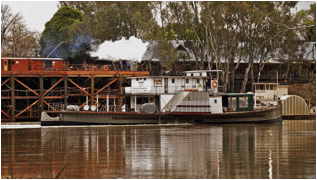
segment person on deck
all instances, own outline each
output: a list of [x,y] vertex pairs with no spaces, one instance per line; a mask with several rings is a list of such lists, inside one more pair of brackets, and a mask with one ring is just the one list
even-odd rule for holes
[[121,60],[119,60],[119,65],[118,63],[119,71],[121,71],[122,63],[121,65]]
[[129,71],[130,67],[130,62],[128,60],[126,64],[127,66],[127,71]]

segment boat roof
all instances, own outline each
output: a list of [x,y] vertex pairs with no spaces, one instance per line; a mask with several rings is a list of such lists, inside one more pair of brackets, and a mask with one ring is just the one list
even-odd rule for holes
[[253,96],[253,93],[229,93],[222,95],[225,96],[232,96],[236,97],[247,96],[251,96],[249,95]]
[[183,73],[191,73],[200,72],[198,73],[203,72],[220,72],[223,70],[194,70],[192,71],[186,71]]
[[5,59],[14,60],[29,60],[27,59],[36,60],[52,60],[56,61],[63,60],[62,58],[31,58],[19,57],[21,58],[17,57],[4,57],[0,58],[3,59],[7,60]]
[[143,76],[131,77],[127,77],[127,79],[138,78],[152,78],[150,77],[159,78],[206,78],[206,76],[165,76],[161,75],[163,76]]
[[253,83],[251,84],[258,85],[275,85],[280,83]]

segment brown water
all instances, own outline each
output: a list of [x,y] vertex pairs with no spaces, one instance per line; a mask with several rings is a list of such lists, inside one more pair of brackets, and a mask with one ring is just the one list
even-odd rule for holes
[[81,178],[125,178],[231,178],[254,178],[258,179],[265,178],[311,178],[316,179],[316,120],[302,120],[300,121],[286,121],[276,124],[237,124],[215,125],[173,125],[161,126],[157,125],[131,126],[95,126],[73,127],[54,127],[19,129],[1,129],[1,178],[70,178],[74,179]]

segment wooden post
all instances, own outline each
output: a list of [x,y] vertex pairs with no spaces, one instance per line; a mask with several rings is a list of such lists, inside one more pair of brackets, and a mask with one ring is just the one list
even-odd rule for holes
[[44,92],[43,88],[44,82],[43,83],[44,79],[43,74],[41,74],[39,80],[40,78],[40,115],[43,111],[44,109],[43,98],[44,100],[43,95],[43,90]]
[[11,112],[11,122],[14,122],[15,120],[15,83],[14,74],[12,74],[11,77],[11,107],[12,105]]
[[[122,74],[120,74],[119,77],[119,91],[121,95],[122,93]],[[122,103],[122,96],[120,96],[119,99],[119,104],[121,107]]]
[[[94,75],[91,75],[91,94],[93,95],[94,93]],[[95,96],[91,96],[91,105],[95,104],[94,103],[94,97]]]
[[64,77],[64,104],[68,105],[67,104],[67,93],[68,95],[67,86],[67,80],[68,82],[67,78],[67,74],[65,74]]
[[[30,77],[27,77],[27,86],[30,87]],[[27,106],[31,105],[30,104],[30,99],[27,99]],[[27,91],[26,96],[29,96],[30,94],[30,92],[28,92]],[[30,108],[30,117],[32,113],[32,108]]]

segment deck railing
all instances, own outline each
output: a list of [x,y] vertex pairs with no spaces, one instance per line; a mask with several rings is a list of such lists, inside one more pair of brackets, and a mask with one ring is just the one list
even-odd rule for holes
[[[57,66],[53,66],[45,67],[44,65],[38,64],[39,65],[35,64],[37,65],[33,65],[32,69],[38,71],[44,70],[45,71],[131,71],[131,66],[127,67],[126,65],[118,66],[112,64],[104,65],[98,65],[72,64],[63,65],[63,67],[61,68],[56,65]],[[140,71],[148,71],[147,69],[143,68],[138,68],[135,70]]]

